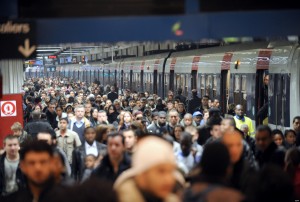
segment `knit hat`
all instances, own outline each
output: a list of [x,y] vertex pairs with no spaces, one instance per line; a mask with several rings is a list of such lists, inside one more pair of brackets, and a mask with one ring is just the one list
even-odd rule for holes
[[172,147],[172,145],[165,140],[158,137],[153,136],[149,136],[140,140],[137,146],[135,153],[133,153],[132,162],[132,167],[121,174],[115,183],[115,188],[122,184],[122,183],[128,179],[144,172],[160,164],[168,163],[176,165],[176,162]]

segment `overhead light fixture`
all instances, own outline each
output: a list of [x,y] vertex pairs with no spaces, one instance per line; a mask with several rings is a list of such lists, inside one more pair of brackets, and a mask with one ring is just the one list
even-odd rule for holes
[[62,49],[38,49],[35,51],[40,52],[55,52],[60,50]]
[[[60,53],[60,55],[71,55],[71,53],[67,53],[63,52],[64,53]],[[80,55],[80,53],[72,53],[72,55]]]
[[62,49],[62,47],[41,47],[39,46],[36,48],[41,49]]

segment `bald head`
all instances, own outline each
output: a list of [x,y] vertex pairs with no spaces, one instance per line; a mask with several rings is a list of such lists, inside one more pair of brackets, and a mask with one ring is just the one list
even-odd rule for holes
[[244,110],[242,105],[238,104],[237,106],[236,104],[235,110],[235,114],[239,116],[243,116],[244,114]]

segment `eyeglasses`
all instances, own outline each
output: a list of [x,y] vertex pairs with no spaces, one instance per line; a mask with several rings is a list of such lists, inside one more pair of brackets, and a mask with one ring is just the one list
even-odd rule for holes
[[161,119],[166,119],[166,117],[158,117]]
[[144,118],[142,117],[137,117],[136,120],[142,120]]

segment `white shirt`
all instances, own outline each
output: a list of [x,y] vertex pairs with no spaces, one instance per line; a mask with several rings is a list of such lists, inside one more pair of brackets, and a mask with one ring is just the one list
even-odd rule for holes
[[175,155],[179,153],[180,151],[181,153],[181,147],[179,143],[175,141],[173,141],[173,151]]
[[76,126],[79,128],[84,124],[84,120],[82,118],[80,121],[76,120],[75,121]]
[[91,154],[96,156],[96,157],[98,156],[98,152],[96,142],[95,140],[92,145],[89,145],[86,141],[85,144],[86,155],[87,155]]
[[186,174],[187,174],[191,171],[195,164],[195,162],[194,158],[192,154],[192,152],[190,152],[190,153],[187,157],[183,156],[182,151],[178,153],[177,152],[176,158],[178,167]]

